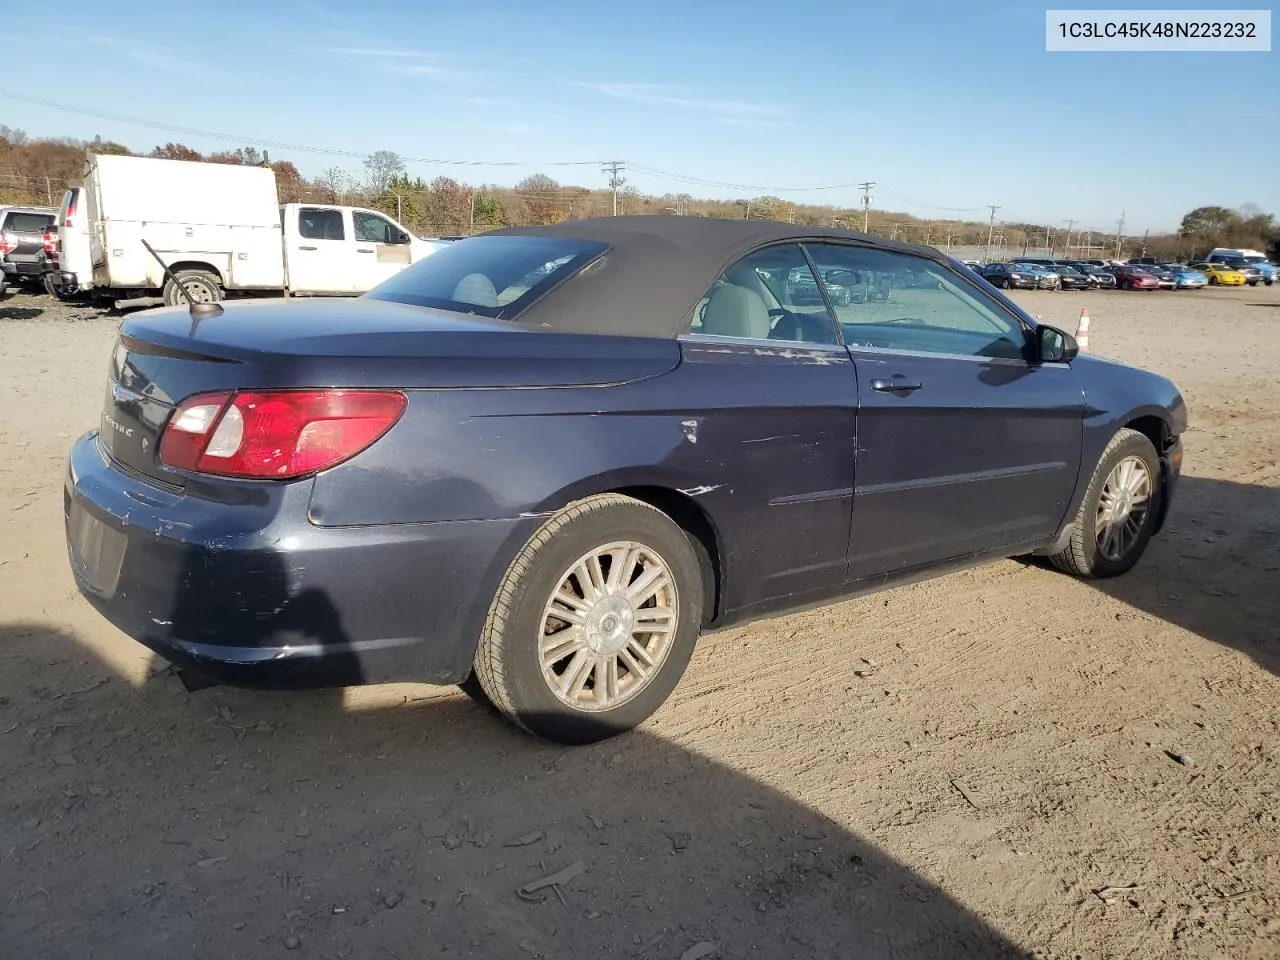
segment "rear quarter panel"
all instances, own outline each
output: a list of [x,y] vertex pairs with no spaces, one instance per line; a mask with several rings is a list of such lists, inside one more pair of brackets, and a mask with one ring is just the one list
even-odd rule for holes
[[546,517],[573,501],[600,492],[640,487],[661,488],[695,503],[714,531],[724,587],[721,608],[843,581],[851,510],[856,379],[845,351],[759,350],[735,359],[725,351],[684,347],[694,355],[666,374],[631,383],[600,387],[411,391],[407,414],[385,438],[357,458],[316,478],[310,506],[311,522],[327,526]]

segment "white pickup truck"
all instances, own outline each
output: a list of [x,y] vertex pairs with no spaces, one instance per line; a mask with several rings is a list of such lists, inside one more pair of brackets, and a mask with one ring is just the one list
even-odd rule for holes
[[[143,244],[147,240],[196,301],[218,301],[229,295],[254,296],[278,294],[336,296],[361,294],[446,244],[418,238],[382,213],[362,208],[320,204],[279,204],[273,170],[266,168],[107,155],[88,156],[83,189],[68,190],[57,222],[62,239],[58,267],[59,289],[103,295],[141,305],[148,302],[185,303],[184,298]],[[88,243],[73,243],[72,232],[87,236]]]

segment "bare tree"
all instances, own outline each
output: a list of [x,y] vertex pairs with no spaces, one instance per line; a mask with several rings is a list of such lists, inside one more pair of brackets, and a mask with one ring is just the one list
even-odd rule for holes
[[405,163],[399,155],[391,151],[379,150],[367,156],[364,160],[364,165],[367,173],[370,190],[376,194],[386,190],[393,178],[404,171]]
[[557,182],[544,174],[538,173],[524,178],[515,185],[515,191],[525,210],[528,222],[541,225],[557,223],[565,219],[567,215],[562,207],[561,187]]
[[346,197],[352,185],[351,177],[347,172],[335,166],[327,169],[314,181],[315,188],[321,193],[323,201],[330,203],[339,203]]

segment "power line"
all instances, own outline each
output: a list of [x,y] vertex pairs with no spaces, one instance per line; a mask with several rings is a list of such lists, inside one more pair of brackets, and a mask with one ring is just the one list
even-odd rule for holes
[[729,189],[750,190],[768,192],[809,192],[852,189],[858,186],[852,183],[797,187],[737,183],[693,176],[666,171],[636,162],[631,162],[632,170],[645,175],[695,185]]
[[[104,120],[136,125],[167,132],[247,145],[251,145],[298,152],[363,159],[364,154],[354,151],[277,141],[242,135],[235,135],[115,113],[63,102],[20,94],[0,89],[0,97]],[[565,161],[493,161],[459,160],[418,157],[402,157],[403,162],[430,165],[512,167],[589,166],[599,164],[599,160]]]

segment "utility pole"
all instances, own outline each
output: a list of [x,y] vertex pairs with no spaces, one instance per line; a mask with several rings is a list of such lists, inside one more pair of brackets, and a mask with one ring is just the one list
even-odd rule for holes
[[608,185],[612,192],[613,206],[613,215],[618,216],[618,190],[626,181],[620,174],[625,168],[625,162],[615,160],[608,163],[602,168],[602,172],[609,174]]
[[1071,233],[1076,221],[1077,220],[1072,219],[1065,221],[1068,224],[1065,245],[1065,252],[1068,259],[1070,258],[1071,238]]
[[946,234],[946,241],[945,252],[950,253],[951,242],[952,234],[952,228],[948,226]]
[[475,205],[476,195],[473,189],[470,194],[469,235],[474,235],[475,217]]
[[1118,225],[1115,242],[1115,251],[1114,255],[1116,259],[1120,259],[1124,233],[1125,217],[1126,211],[1122,210]]
[[985,261],[990,262],[991,256],[992,242],[994,234],[994,226],[995,214],[1000,207],[996,205],[988,205],[991,212],[990,214],[988,240]]
[[864,233],[869,232],[869,211],[871,203],[871,199],[870,190],[875,187],[875,182],[864,182],[858,185],[863,194],[864,220]]
[[1145,229],[1144,232],[1140,256],[1145,256],[1147,252],[1147,242],[1149,233],[1149,229]]

